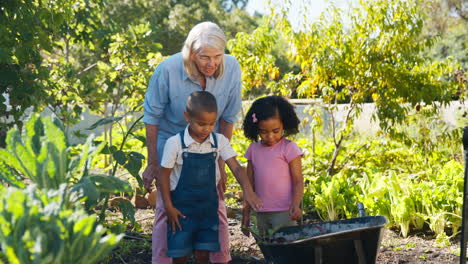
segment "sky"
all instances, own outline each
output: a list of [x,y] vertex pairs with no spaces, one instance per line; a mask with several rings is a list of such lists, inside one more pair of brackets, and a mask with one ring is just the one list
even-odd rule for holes
[[[306,12],[307,21],[312,22],[318,18],[320,14],[324,11],[327,6],[332,2],[338,7],[344,10],[348,10],[349,4],[352,0],[289,0],[292,2],[288,17],[293,27],[297,29],[299,26],[304,14],[300,14],[304,9],[304,5],[307,6],[307,14]],[[269,13],[268,12],[267,0],[249,0],[246,10],[251,14],[252,14],[256,11],[263,14]],[[285,1],[272,0],[272,2],[276,3]]]

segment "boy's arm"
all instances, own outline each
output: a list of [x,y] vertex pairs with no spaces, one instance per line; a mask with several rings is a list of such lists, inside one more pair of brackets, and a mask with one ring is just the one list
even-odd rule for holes
[[293,198],[292,202],[290,206],[290,217],[294,220],[300,220],[302,214],[302,210],[300,209],[300,205],[303,197],[304,187],[301,162],[302,156],[301,154],[295,158],[289,163],[290,172],[292,177],[293,191]]
[[[247,177],[252,188],[255,193],[255,191],[254,174],[252,162],[249,160],[248,159],[247,170]],[[244,201],[244,206],[248,209],[250,210],[250,205]]]
[[257,196],[254,192],[249,180],[246,174],[244,167],[241,166],[237,160],[236,157],[232,157],[228,159],[227,158],[226,163],[230,169],[233,173],[237,181],[238,181],[242,188],[244,193],[244,198],[254,210],[259,210],[262,206],[262,202]]
[[[247,236],[251,235],[250,234],[249,230],[250,224],[250,206],[247,201],[244,198],[243,201],[242,222],[242,232]],[[249,159],[247,167],[247,177],[254,191],[255,191],[254,179],[252,162]]]
[[176,229],[176,225],[181,231],[182,229],[178,217],[180,216],[184,218],[186,217],[173,206],[170,193],[170,175],[173,168],[160,167],[160,173],[156,175],[158,176],[157,182],[159,191],[161,192],[161,196],[163,200],[164,207],[168,218],[168,222],[171,226],[171,230],[175,233]]
[[165,209],[169,208],[173,206],[170,194],[170,174],[173,168],[169,168],[161,167],[160,172],[157,176],[157,180],[158,188],[161,193],[161,196],[163,200],[163,204]]

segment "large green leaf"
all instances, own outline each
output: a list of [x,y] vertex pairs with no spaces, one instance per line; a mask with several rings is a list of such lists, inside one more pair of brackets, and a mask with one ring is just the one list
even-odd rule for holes
[[[17,176],[17,174],[13,172],[11,168],[7,166],[5,162],[1,161],[0,162],[0,180],[3,180],[10,185],[13,186],[20,188],[24,188],[26,186],[25,185],[21,178]],[[1,156],[3,154],[1,153],[0,153]]]
[[132,190],[131,185],[127,182],[120,179],[116,177],[107,175],[98,175],[94,174],[89,176],[90,181],[94,183],[97,187],[99,191],[104,192],[110,193],[127,192],[131,192]]
[[122,235],[117,235],[109,232],[96,222],[96,217],[87,215],[83,210],[80,203],[70,200],[66,185],[62,184],[57,190],[43,191],[32,185],[22,190],[10,188],[0,193],[0,238],[2,250],[2,258],[6,258],[7,263],[33,264],[42,263],[58,264],[65,263],[96,263],[110,252],[122,238]]
[[135,223],[135,208],[130,201],[122,199],[118,201],[118,206],[121,210],[124,220],[128,219],[133,223]]
[[124,117],[122,116],[120,117],[106,117],[99,120],[92,125],[88,128],[86,129],[88,130],[92,130],[100,126],[115,122],[119,121]]
[[45,131],[45,135],[47,138],[47,140],[51,142],[57,149],[60,152],[64,151],[68,146],[67,145],[66,137],[64,131],[58,126],[54,123],[50,117],[47,117],[42,119],[42,120],[44,124]]
[[142,166],[142,162],[145,158],[141,153],[135,152],[129,152],[127,156],[128,161],[124,166],[130,173],[132,176],[136,178],[138,182],[140,187],[144,186],[143,185],[143,182],[141,177],[139,174],[139,172]]
[[82,177],[71,189],[72,192],[76,192],[78,194],[78,198],[81,199],[85,199],[85,207],[88,209],[92,207],[93,206],[97,205],[100,198],[100,191],[93,181],[91,181],[89,177]]
[[126,163],[127,159],[127,157],[123,151],[119,150],[112,153],[112,154],[115,159],[120,165],[124,165]]
[[29,149],[37,156],[39,155],[41,147],[41,139],[44,135],[44,129],[43,124],[40,119],[38,115],[34,114],[33,114],[28,121],[29,122],[26,122],[23,134],[24,138],[24,142],[29,142],[28,146],[32,149]]

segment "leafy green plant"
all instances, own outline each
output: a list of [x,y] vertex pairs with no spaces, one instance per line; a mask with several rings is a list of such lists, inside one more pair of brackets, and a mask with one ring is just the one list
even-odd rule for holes
[[[57,189],[61,184],[65,184],[81,198],[86,198],[85,206],[90,213],[112,193],[133,191],[128,183],[113,176],[91,173],[90,166],[93,159],[105,145],[93,146],[91,136],[83,146],[80,154],[71,157],[66,137],[58,121],[54,121],[50,118],[41,118],[35,114],[29,118],[21,132],[16,128],[11,129],[7,135],[7,145],[5,149],[0,149],[0,179],[15,187],[25,188],[24,179],[36,184],[38,189]],[[104,210],[101,210],[100,222],[104,221]],[[133,214],[133,211],[123,211],[125,215]]]
[[[87,214],[78,201],[76,195],[68,190],[66,184],[61,184],[57,190],[46,190],[30,184],[26,189],[9,188],[0,193],[0,238],[1,252],[7,263],[15,264],[52,263],[60,264],[65,263],[96,263],[105,256],[116,246],[123,236],[111,233],[96,222],[96,218]],[[0,258],[1,264],[6,262]]]
[[138,117],[134,120],[131,120],[132,124],[126,129],[120,122],[126,121],[127,115],[115,117],[108,117],[102,118],[89,127],[88,130],[92,130],[100,126],[111,124],[113,124],[120,128],[120,133],[113,133],[114,137],[111,139],[104,141],[105,147],[100,152],[99,154],[110,155],[112,163],[109,167],[104,164],[103,169],[110,169],[110,176],[116,176],[118,167],[120,166],[127,170],[133,178],[137,181],[140,189],[143,185],[142,179],[139,172],[146,157],[139,152],[134,151],[136,143],[140,142],[142,145],[141,152],[144,146],[146,146],[146,141],[144,137],[134,132],[141,129],[142,127],[140,122],[143,116]]

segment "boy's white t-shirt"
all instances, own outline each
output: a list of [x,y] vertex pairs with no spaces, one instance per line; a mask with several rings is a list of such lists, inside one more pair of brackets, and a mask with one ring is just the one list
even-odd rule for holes
[[[218,183],[220,179],[219,167],[217,162],[220,156],[225,161],[232,157],[238,156],[237,154],[232,148],[228,139],[223,134],[216,133],[218,148],[215,150],[211,145],[215,143],[212,134],[202,143],[197,142],[190,136],[187,125],[184,134],[184,142],[187,148],[185,151],[195,153],[209,153],[215,151],[218,153],[216,160],[216,183]],[[170,176],[170,189],[172,192],[176,188],[182,169],[183,160],[182,155],[183,151],[179,133],[167,139],[165,144],[161,162],[161,167],[168,168],[172,168]]]

